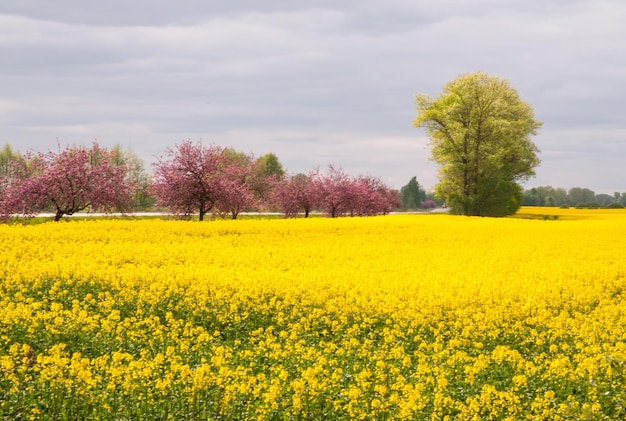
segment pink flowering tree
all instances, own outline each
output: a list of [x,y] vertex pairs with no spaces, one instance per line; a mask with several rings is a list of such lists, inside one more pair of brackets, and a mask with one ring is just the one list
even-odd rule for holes
[[351,211],[351,215],[355,214],[360,216],[386,214],[396,209],[400,206],[399,193],[391,189],[382,182],[380,178],[369,176],[360,176],[353,180],[353,199]]
[[401,194],[399,190],[390,188],[388,187],[385,192],[385,195],[387,199],[387,205],[384,213],[388,213],[392,211],[398,210],[402,205],[401,198]]
[[217,175],[217,181],[220,187],[215,206],[217,211],[222,214],[229,213],[232,219],[236,219],[240,212],[253,209],[260,199],[255,193],[255,188],[258,184],[258,175],[261,173],[256,169],[257,165],[252,156],[229,149],[226,152],[226,161],[220,170]]
[[359,216],[385,214],[399,207],[398,193],[385,185],[379,178],[368,176],[351,177],[341,169],[330,165],[327,172],[320,176],[321,206],[328,216],[335,217],[344,215]]
[[327,172],[321,175],[319,179],[321,195],[321,205],[326,214],[332,218],[340,216],[346,213],[354,202],[355,198],[355,186],[351,177],[340,168],[329,165]]
[[160,158],[154,165],[153,180],[154,178],[153,191],[157,199],[157,204],[164,206],[178,214],[189,215],[197,211],[202,222],[207,212],[211,211],[222,194],[223,184],[219,174],[228,161],[228,157],[223,148],[213,145],[207,146],[199,142],[184,141],[173,148],[168,148],[165,157]]
[[294,217],[303,212],[305,218],[309,216],[311,211],[319,207],[322,195],[321,186],[318,170],[314,170],[306,174],[300,173],[283,178],[276,188],[275,193],[275,201],[286,217]]
[[255,159],[253,155],[235,151],[227,148],[228,161],[220,173],[220,178],[222,187],[221,194],[216,206],[220,214],[230,213],[232,219],[236,219],[239,213],[243,211],[262,210],[273,209],[275,192],[282,180],[284,173],[274,154],[267,154],[260,158]]
[[374,183],[378,181],[372,178],[360,177],[355,178],[351,178],[348,187],[349,195],[347,200],[345,206],[351,217],[352,216],[359,216],[372,215],[377,213],[378,202],[379,198],[375,191],[375,187]]
[[59,152],[40,153],[35,157],[29,157],[22,161],[27,166],[16,172],[23,174],[14,184],[10,190],[11,207],[18,212],[25,215],[51,209],[55,212],[54,220],[58,221],[65,215],[70,215],[86,209],[106,212],[116,209],[124,211],[132,200],[134,186],[126,178],[126,167],[112,163],[112,153],[94,142],[91,148],[77,147],[67,148]]
[[276,176],[265,171],[264,160],[255,160],[253,156],[228,148],[185,141],[173,149],[168,149],[165,158],[161,158],[155,165],[153,190],[159,205],[167,207],[176,213],[186,215],[197,212],[201,221],[209,211],[221,215],[229,214],[233,220],[243,211],[256,209],[262,205],[275,183]]

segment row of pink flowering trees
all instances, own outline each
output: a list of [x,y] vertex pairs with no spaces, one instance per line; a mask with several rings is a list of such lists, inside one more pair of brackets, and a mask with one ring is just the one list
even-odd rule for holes
[[285,178],[277,187],[275,191],[276,202],[285,216],[295,216],[302,212],[306,218],[314,209],[319,209],[332,218],[345,215],[356,216],[387,214],[400,206],[398,192],[389,188],[378,178],[367,176],[351,177],[342,170],[331,165],[325,173],[315,170],[305,174],[298,174]]
[[186,216],[197,214],[202,221],[208,213],[236,218],[242,211],[280,211],[289,217],[303,213],[306,218],[313,211],[321,211],[332,217],[345,215],[356,216],[385,214],[399,207],[399,193],[385,186],[380,179],[369,176],[352,177],[339,168],[329,166],[326,172],[315,170],[305,174],[286,175],[276,157],[272,153],[257,159],[250,155],[213,145],[184,141],[167,151],[155,164],[149,186],[140,186],[130,161],[121,157],[119,150],[107,150],[94,142],[90,148],[70,147],[54,152],[17,156],[0,175],[0,218],[6,220],[12,215],[32,215],[45,211],[53,212],[57,221],[66,215],[85,210],[101,212],[130,210],[140,187],[154,196],[157,205],[175,214]]
[[208,212],[229,213],[234,220],[241,211],[279,209],[287,216],[295,216],[302,212],[307,218],[311,211],[319,209],[332,217],[345,215],[356,216],[386,214],[400,206],[399,193],[389,188],[378,178],[367,176],[351,177],[342,170],[331,165],[325,173],[315,170],[306,174],[286,175],[281,171],[273,171],[261,160],[254,160],[252,156],[246,155],[216,146],[206,146],[186,141],[167,151],[166,157],[156,162],[154,176],[154,190],[159,204],[181,214],[198,213],[201,221]]

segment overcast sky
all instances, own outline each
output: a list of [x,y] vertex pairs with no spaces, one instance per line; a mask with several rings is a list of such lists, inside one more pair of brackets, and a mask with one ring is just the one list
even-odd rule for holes
[[414,177],[427,189],[437,184],[437,166],[430,158],[425,130],[413,128],[415,93],[438,95],[445,84],[461,74],[480,71],[506,79],[535,110],[536,118],[545,124],[533,140],[540,149],[542,163],[525,187],[549,185],[566,188],[587,187],[600,194],[626,190],[626,0],[364,0],[304,1],[122,0],[97,1],[75,0],[0,0],[0,146],[7,143],[22,152],[55,150],[60,145],[89,144],[95,139],[108,148],[116,144],[131,148],[149,167],[168,147],[188,138],[261,155],[273,151],[289,172],[302,172],[333,163],[352,175],[367,174],[376,176],[397,189]]

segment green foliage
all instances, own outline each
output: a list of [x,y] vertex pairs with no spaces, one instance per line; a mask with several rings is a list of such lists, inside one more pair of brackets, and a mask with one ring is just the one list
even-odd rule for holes
[[557,220],[559,219],[559,215],[538,214],[539,213],[522,213],[518,212],[514,215],[509,216],[512,218],[520,219],[524,219],[545,220],[545,221],[552,220]]
[[569,206],[577,206],[582,203],[595,202],[595,193],[591,190],[587,188],[573,187],[568,192],[567,199]]
[[491,216],[502,216],[514,213],[522,204],[522,190],[518,183],[534,175],[534,168],[539,164],[538,149],[529,138],[540,128],[541,123],[534,119],[533,109],[519,98],[518,94],[506,80],[480,73],[462,75],[446,85],[440,96],[435,99],[421,94],[416,97],[418,113],[413,125],[426,128],[430,139],[432,159],[440,164],[440,181],[436,188],[436,195],[443,199],[453,212],[466,215]]
[[273,153],[268,153],[257,159],[260,164],[263,172],[266,176],[270,176],[274,175],[278,178],[282,178],[285,173],[285,171],[277,156]]
[[591,190],[587,188],[576,187],[572,188],[568,191],[562,188],[554,188],[551,186],[540,186],[524,190],[522,206],[541,206],[567,208],[571,206],[578,208],[610,208],[617,209],[624,208],[626,201],[626,195],[615,191],[613,195],[603,194],[596,194]]
[[477,208],[475,213],[478,215],[484,215],[500,217],[514,214],[519,208],[522,202],[522,189],[520,185],[505,179],[492,179],[482,185],[479,189],[478,199],[476,203]]
[[132,204],[130,204],[130,211],[148,211],[152,209],[156,203],[156,197],[150,193],[150,186],[152,181],[151,176],[146,169],[143,160],[130,148],[123,149],[119,144],[111,148],[112,156],[112,162],[116,165],[125,165],[127,169],[127,179],[131,181],[135,187]]
[[18,159],[19,155],[17,152],[15,152],[9,144],[5,144],[5,145],[0,151],[0,179],[10,175],[11,171],[12,162]]
[[523,206],[549,206],[553,207],[567,205],[568,203],[566,190],[562,188],[554,188],[551,186],[539,186],[524,191],[523,196]]
[[419,184],[414,175],[407,184],[401,188],[400,192],[401,196],[401,200],[403,209],[417,209],[421,207],[422,202],[426,200],[426,196],[425,192],[421,189]]
[[246,152],[238,151],[232,147],[228,147],[223,149],[223,153],[226,157],[227,161],[231,163],[239,163],[243,165],[248,164],[251,159],[251,155],[244,153]]
[[596,209],[600,206],[594,201],[590,202],[580,202],[575,205],[575,208],[580,209],[588,208],[589,209]]

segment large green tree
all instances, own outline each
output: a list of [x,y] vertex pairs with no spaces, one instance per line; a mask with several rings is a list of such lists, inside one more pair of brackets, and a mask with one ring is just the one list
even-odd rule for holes
[[530,139],[542,125],[535,119],[532,107],[520,99],[517,91],[510,86],[507,80],[478,72],[460,76],[448,84],[437,98],[422,94],[416,95],[417,115],[413,126],[426,128],[430,140],[432,159],[439,164],[439,182],[435,190],[438,197],[444,200],[453,213],[480,216],[502,216],[512,214],[521,206],[523,190],[518,183],[534,175],[534,168],[539,164],[538,149]]

